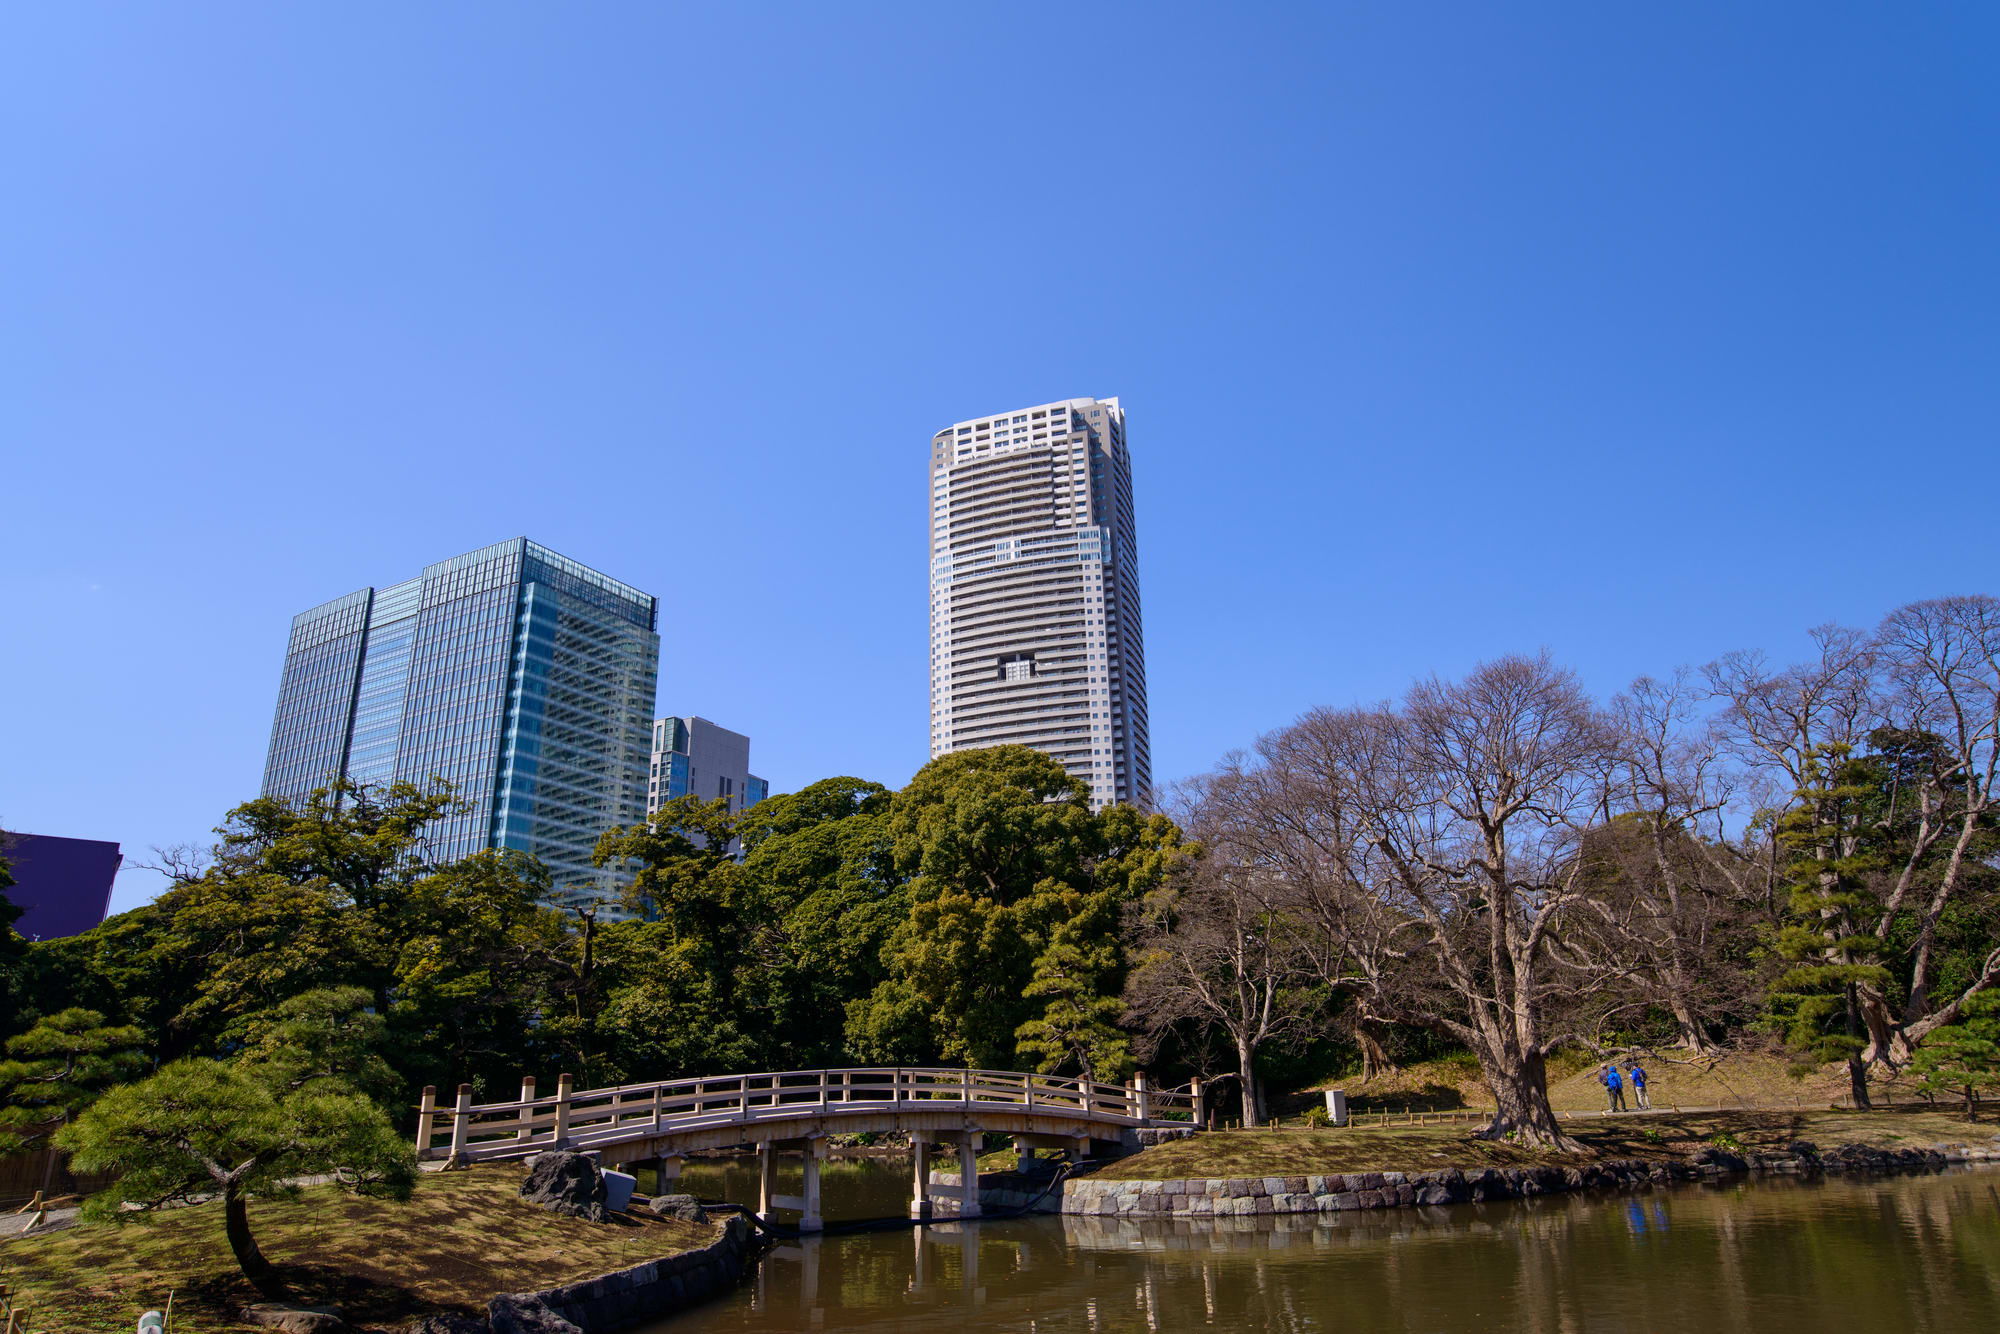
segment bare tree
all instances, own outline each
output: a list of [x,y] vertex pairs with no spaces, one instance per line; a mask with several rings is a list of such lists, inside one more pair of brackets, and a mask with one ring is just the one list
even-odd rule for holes
[[1597,938],[1579,953],[1586,967],[1615,976],[1627,987],[1630,1007],[1658,1007],[1673,1016],[1677,1045],[1697,1053],[1711,1049],[1710,1029],[1751,1002],[1752,980],[1738,960],[1750,910],[1775,898],[1776,848],[1768,839],[1732,839],[1725,822],[1735,800],[1738,774],[1723,755],[1720,736],[1698,714],[1704,694],[1684,671],[1664,681],[1643,677],[1611,704],[1619,733],[1618,757],[1606,788],[1606,822],[1584,840],[1594,881],[1589,910],[1574,922],[1575,934]]
[[1885,1053],[1879,1040],[1868,1055],[1900,1064],[1931,1029],[1955,1022],[1967,998],[2000,982],[2000,947],[1990,951],[1971,983],[1941,1005],[1932,1005],[1933,971],[1938,929],[1948,906],[1961,895],[1977,834],[1992,821],[2000,795],[1995,792],[1996,765],[2000,765],[2000,599],[1982,595],[1934,599],[1910,604],[1891,613],[1879,628],[1875,646],[1886,680],[1885,720],[1897,738],[1920,743],[1911,749],[1925,762],[1896,768],[1898,784],[1887,820],[1907,826],[1904,860],[1884,898],[1874,934],[1886,943],[1901,913],[1916,916],[1908,996],[1900,1015],[1889,1015],[1887,998],[1871,991],[1865,1001],[1874,1008],[1870,1033],[1888,1032],[1891,1046]]
[[1333,998],[1346,997],[1345,1025],[1361,1054],[1363,1084],[1396,1068],[1385,1041],[1395,1017],[1432,1013],[1437,1006],[1410,1003],[1418,992],[1436,992],[1435,972],[1421,961],[1424,927],[1413,906],[1381,891],[1390,880],[1350,800],[1341,759],[1349,737],[1348,716],[1319,711],[1259,740],[1254,765],[1236,757],[1215,776],[1210,788],[1212,817],[1228,824],[1234,845],[1255,848],[1256,859],[1288,887],[1287,908],[1299,927],[1301,959]]
[[1298,986],[1305,978],[1296,934],[1286,917],[1286,886],[1243,854],[1243,846],[1202,813],[1198,799],[1191,824],[1207,851],[1138,907],[1133,932],[1134,967],[1127,986],[1128,1018],[1154,1045],[1168,1032],[1189,1025],[1226,1034],[1240,1087],[1243,1124],[1261,1125],[1265,1109],[1253,1062],[1261,1047],[1300,1030],[1310,1012]]
[[1351,967],[1367,972],[1366,949],[1386,940],[1381,959],[1408,958],[1403,977],[1423,984],[1385,987],[1378,998],[1391,1019],[1441,1031],[1474,1051],[1498,1110],[1485,1136],[1514,1134],[1537,1144],[1568,1147],[1547,1095],[1546,1054],[1572,1034],[1551,1034],[1548,1021],[1579,986],[1579,975],[1562,957],[1558,929],[1585,892],[1578,837],[1604,803],[1603,778],[1617,759],[1617,733],[1572,676],[1543,658],[1507,657],[1480,665],[1461,682],[1421,682],[1399,707],[1315,711],[1261,747],[1267,763],[1288,773],[1273,785],[1272,805],[1330,866],[1314,886],[1329,901],[1347,898],[1337,912],[1315,911],[1313,920],[1336,931]]

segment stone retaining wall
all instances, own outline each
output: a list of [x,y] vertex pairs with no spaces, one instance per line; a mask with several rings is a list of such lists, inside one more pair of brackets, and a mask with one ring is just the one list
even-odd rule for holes
[[534,1293],[498,1295],[489,1302],[487,1324],[493,1334],[601,1334],[675,1314],[735,1285],[741,1279],[753,1249],[750,1225],[742,1216],[729,1217],[720,1238],[707,1246],[590,1279]]
[[2000,1161],[2000,1148],[1941,1146],[1928,1149],[1879,1149],[1849,1146],[1822,1155],[1803,1142],[1786,1155],[1742,1157],[1717,1149],[1706,1150],[1692,1162],[1613,1161],[1585,1166],[1467,1171],[1448,1169],[1420,1173],[1384,1172],[1148,1181],[1077,1177],[1062,1184],[1060,1210],[1063,1214],[1127,1217],[1204,1218],[1363,1210],[1523,1198],[1590,1189],[1627,1189],[1643,1185],[1710,1179],[1747,1171],[1796,1173],[1935,1170],[1953,1163]]

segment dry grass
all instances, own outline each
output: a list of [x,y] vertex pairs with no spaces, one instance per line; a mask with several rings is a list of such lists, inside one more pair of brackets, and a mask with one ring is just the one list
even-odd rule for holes
[[[1382,1171],[1420,1172],[1452,1167],[1467,1169],[1579,1163],[1578,1157],[1471,1138],[1465,1126],[1394,1126],[1259,1130],[1205,1134],[1152,1148],[1108,1166],[1097,1174],[1112,1179],[1152,1180]],[[1802,1137],[1825,1149],[1852,1142],[1880,1146],[1912,1146],[1984,1140],[1994,1128],[1940,1112],[1750,1112],[1677,1115],[1622,1116],[1564,1124],[1585,1149],[1585,1159],[1667,1159],[1687,1156],[1719,1135],[1729,1135],[1747,1151],[1771,1151]]]
[[[430,1312],[480,1310],[495,1292],[539,1289],[592,1276],[711,1242],[716,1229],[677,1221],[637,1217],[597,1225],[548,1213],[519,1199],[520,1168],[496,1166],[451,1173],[426,1173],[407,1204],[361,1199],[331,1188],[309,1189],[298,1200],[250,1203],[250,1224],[262,1250],[280,1269],[297,1302],[339,1305],[357,1326],[389,1326]],[[176,1334],[252,1329],[234,1319],[240,1307],[260,1299],[242,1278],[226,1245],[219,1205],[204,1205],[163,1213],[148,1223],[91,1226],[0,1244],[0,1273],[31,1313],[31,1334],[130,1329],[144,1310],[162,1305],[174,1290]]]
[[[1666,1051],[1644,1061],[1656,1107],[1793,1107],[1801,1110],[1824,1109],[1848,1094],[1845,1067],[1832,1065],[1801,1078],[1793,1075],[1789,1058],[1775,1051],[1744,1049],[1693,1058]],[[1362,1084],[1357,1070],[1322,1086],[1345,1088],[1351,1109],[1368,1113],[1464,1109],[1491,1110],[1495,1104],[1479,1077],[1477,1061],[1466,1055],[1414,1064]],[[1550,1060],[1549,1094],[1557,1111],[1594,1111],[1603,1109],[1606,1097],[1597,1077],[1602,1064],[1574,1050],[1564,1050]],[[1321,1102],[1321,1090],[1309,1089],[1275,1098],[1272,1111],[1288,1121]],[[1915,1095],[1892,1080],[1872,1085],[1874,1099],[1900,1105],[1916,1102]],[[1226,1096],[1217,1108],[1224,1117],[1234,1113],[1235,1106]]]

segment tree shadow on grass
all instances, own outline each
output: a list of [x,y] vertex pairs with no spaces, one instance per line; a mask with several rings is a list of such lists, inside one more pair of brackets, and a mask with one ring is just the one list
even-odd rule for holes
[[[190,1283],[177,1294],[176,1306],[218,1323],[235,1324],[243,1307],[273,1300],[299,1306],[332,1306],[340,1308],[346,1322],[359,1328],[398,1326],[428,1315],[450,1313],[479,1314],[466,1307],[431,1300],[395,1283],[384,1283],[378,1275],[363,1275],[323,1264],[275,1264],[275,1296],[258,1292],[240,1272],[209,1274]],[[384,1245],[384,1262],[393,1254],[393,1245]]]

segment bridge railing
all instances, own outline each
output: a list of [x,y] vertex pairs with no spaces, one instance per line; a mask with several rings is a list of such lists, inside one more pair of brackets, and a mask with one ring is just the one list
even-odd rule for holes
[[576,1091],[565,1074],[552,1095],[538,1095],[534,1079],[524,1079],[520,1098],[504,1102],[472,1103],[470,1086],[461,1085],[452,1104],[439,1104],[434,1088],[427,1088],[418,1109],[417,1150],[420,1157],[472,1160],[516,1156],[559,1144],[582,1148],[675,1132],[775,1120],[901,1110],[1023,1110],[1078,1117],[1125,1127],[1191,1119],[1194,1101],[1189,1091],[1148,1089],[1143,1074],[1130,1085],[1045,1075],[971,1069],[878,1067],[792,1071],[694,1078]]

